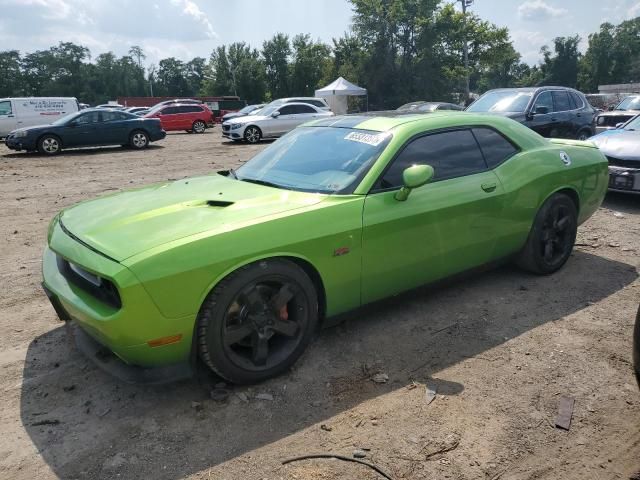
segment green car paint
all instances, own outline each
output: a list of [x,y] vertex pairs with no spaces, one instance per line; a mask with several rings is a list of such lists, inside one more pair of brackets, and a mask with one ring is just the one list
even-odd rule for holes
[[[568,192],[578,205],[580,224],[598,209],[607,190],[608,174],[606,158],[590,143],[561,140],[548,141],[516,122],[497,116],[452,112],[410,116],[347,118],[353,128],[384,136],[388,144],[349,194],[329,194],[287,190],[245,182],[218,174],[160,184],[90,200],[67,209],[53,219],[43,260],[44,284],[76,323],[127,363],[143,366],[158,366],[185,362],[191,354],[196,317],[205,298],[220,281],[242,266],[271,257],[292,258],[310,274],[319,291],[323,316],[329,317],[394,294],[516,253],[523,248],[539,207],[556,191]],[[499,131],[519,148],[519,152],[494,169],[410,188],[403,202],[396,189],[372,193],[375,183],[405,144],[418,135],[436,131],[484,125]],[[122,306],[109,305],[67,279],[58,268],[61,259],[111,282],[117,288]],[[165,346],[149,347],[150,340],[180,335],[180,340]],[[299,128],[336,128],[343,117],[335,117],[336,127],[318,121]],[[561,151],[570,159],[570,164],[562,163]],[[423,174],[411,177],[418,182]]]

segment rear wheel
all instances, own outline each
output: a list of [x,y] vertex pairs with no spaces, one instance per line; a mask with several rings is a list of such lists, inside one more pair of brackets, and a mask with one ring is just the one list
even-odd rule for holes
[[259,142],[262,136],[262,134],[259,128],[254,126],[249,126],[245,131],[244,137],[247,142],[254,144]]
[[55,155],[60,152],[62,147],[60,139],[54,135],[45,135],[39,140],[38,145],[38,151],[43,154],[50,155]]
[[556,193],[545,202],[538,212],[526,243],[517,260],[518,265],[527,270],[537,274],[545,275],[553,273],[560,269],[566,262],[571,254],[575,241],[577,230],[577,209],[572,199],[565,194]]
[[231,274],[217,285],[204,302],[198,317],[198,345],[200,358],[218,374],[229,381],[240,384],[255,383],[282,373],[295,363],[310,341],[318,321],[318,308],[317,293],[312,282],[303,270],[294,263],[283,259],[271,259],[248,265]]
[[583,130],[582,130],[578,133],[577,138],[579,140],[584,141],[591,137],[592,136],[592,132],[590,130],[586,129],[585,129]]
[[129,144],[132,148],[137,149],[143,149],[147,147],[149,143],[149,137],[145,132],[141,131],[134,131],[131,135]]
[[197,121],[193,123],[192,130],[195,133],[200,134],[205,132],[206,128],[206,124],[202,121]]

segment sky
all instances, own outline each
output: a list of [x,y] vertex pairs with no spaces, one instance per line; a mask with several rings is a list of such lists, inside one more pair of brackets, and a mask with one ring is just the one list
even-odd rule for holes
[[[215,46],[244,41],[258,48],[278,31],[289,34],[306,33],[327,43],[349,30],[352,14],[349,0],[144,0],[0,0],[0,50],[16,49],[25,52],[48,48],[62,41],[71,41],[89,47],[93,58],[107,50],[119,55],[126,54],[131,45],[140,45],[147,54],[146,64],[155,63],[172,55],[185,61],[197,56],[208,58]],[[508,26],[515,46],[524,61],[533,65],[540,60],[539,50],[542,45],[551,44],[554,37],[579,34],[583,39],[581,49],[586,51],[588,34],[597,30],[600,24],[606,21],[617,23],[640,15],[640,0],[475,0],[472,10],[482,18],[499,26]]]

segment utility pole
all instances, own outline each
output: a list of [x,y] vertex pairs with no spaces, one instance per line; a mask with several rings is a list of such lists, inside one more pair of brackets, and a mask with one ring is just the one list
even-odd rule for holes
[[463,50],[465,73],[465,105],[470,97],[470,74],[469,70],[468,47],[468,42],[466,29],[467,23],[467,19],[466,14],[468,6],[469,7],[473,4],[474,0],[456,0],[461,2],[464,21],[464,29]]

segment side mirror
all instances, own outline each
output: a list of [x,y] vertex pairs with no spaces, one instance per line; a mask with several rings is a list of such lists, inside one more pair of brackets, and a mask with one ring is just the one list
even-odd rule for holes
[[434,174],[434,170],[432,166],[428,165],[413,165],[413,166],[406,168],[403,173],[403,179],[404,185],[395,195],[395,199],[399,201],[406,201],[413,189],[423,186],[433,178]]
[[616,107],[612,105],[608,107],[608,111],[614,111],[615,108]]
[[537,114],[548,114],[549,112],[549,108],[545,106],[537,106],[534,113]]
[[276,118],[281,115],[280,111],[274,111],[271,115],[272,118]]

